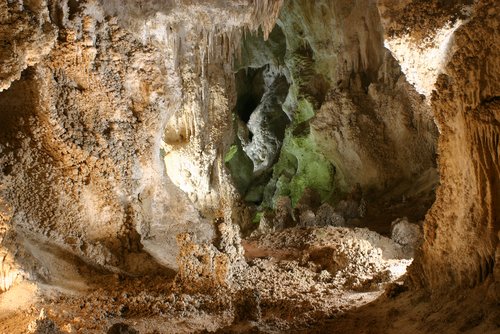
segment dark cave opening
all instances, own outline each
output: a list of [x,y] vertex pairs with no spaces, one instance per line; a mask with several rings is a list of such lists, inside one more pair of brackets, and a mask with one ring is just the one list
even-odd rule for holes
[[237,97],[236,105],[233,111],[236,117],[237,139],[230,159],[226,161],[236,186],[242,196],[247,203],[254,205],[260,205],[263,199],[264,190],[273,173],[273,168],[280,155],[280,151],[285,135],[285,130],[291,121],[283,109],[283,104],[289,92],[290,86],[282,70],[271,64],[267,64],[258,68],[246,67],[235,73]]
[[263,68],[246,68],[236,73],[236,78],[237,100],[235,111],[242,122],[248,123],[251,115],[260,103],[264,94],[264,87]]

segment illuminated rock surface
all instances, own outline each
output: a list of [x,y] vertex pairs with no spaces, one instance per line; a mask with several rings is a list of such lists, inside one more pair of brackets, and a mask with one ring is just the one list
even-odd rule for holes
[[272,0],[205,1],[0,0],[0,333],[190,333],[194,332],[335,333],[492,333],[500,331],[500,231],[500,82],[500,13],[495,0],[424,1]]

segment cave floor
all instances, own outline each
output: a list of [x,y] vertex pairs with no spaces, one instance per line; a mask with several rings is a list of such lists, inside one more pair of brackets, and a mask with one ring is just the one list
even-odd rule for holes
[[475,300],[475,292],[459,291],[452,295],[430,298],[430,294],[422,290],[410,292],[404,282],[407,267],[413,260],[407,249],[388,238],[367,228],[326,226],[328,227],[295,227],[243,239],[244,259],[242,266],[234,267],[230,285],[226,288],[188,293],[179,277],[157,275],[136,277],[99,271],[76,261],[77,274],[64,273],[74,282],[55,281],[35,284],[25,280],[0,296],[0,333],[202,333],[206,332],[233,333],[430,333],[436,332],[449,333],[463,332],[478,333],[495,333],[500,326],[500,308]]
[[[430,294],[424,290],[410,291],[403,285],[406,269],[412,260],[405,251],[390,239],[365,228],[330,227],[291,228],[242,240],[245,258],[243,269],[234,270],[231,286],[223,289],[187,293],[181,282],[176,278],[161,275],[136,277],[100,272],[80,264],[79,274],[86,281],[69,285],[23,282],[0,296],[0,333],[208,333],[365,333],[499,333],[500,307],[475,300],[485,291],[457,291],[450,295]],[[487,281],[480,289],[488,289]],[[112,332],[112,326],[122,326]]]
[[405,257],[401,249],[391,240],[367,229],[326,227],[292,228],[242,241],[246,263],[243,269],[235,270],[230,288],[198,293],[185,293],[180,282],[173,278],[164,276],[134,277],[96,272],[84,266],[80,267],[79,274],[85,278],[85,288],[71,290],[67,287],[44,284],[35,285],[26,282],[0,296],[0,333],[25,333],[28,328],[57,328],[64,333],[103,333],[115,323],[126,323],[142,333],[189,333],[207,331],[237,332],[256,331],[273,333],[304,330],[362,306],[379,298],[387,286],[395,283],[398,287],[411,259]]
[[[144,291],[137,293],[138,289],[128,289],[128,283],[121,289],[104,289],[82,296],[64,296],[39,290],[35,292],[32,283],[23,284],[19,287],[9,291],[16,298],[15,307],[23,307],[14,311],[12,306],[6,307],[5,303],[6,295],[0,296],[0,333],[27,333],[40,316],[40,310],[44,310],[46,320],[38,320],[38,329],[46,329],[36,333],[105,333],[107,328],[116,323],[125,323],[138,330],[120,333],[205,333],[209,332],[224,333],[357,333],[361,334],[394,333],[500,333],[500,307],[484,303],[481,297],[488,285],[472,290],[457,292],[453,296],[442,295],[431,298],[427,292],[403,292],[396,296],[378,293],[360,298],[363,293],[352,293],[348,309],[340,309],[329,316],[319,313],[306,323],[294,321],[294,315],[287,319],[279,319],[271,315],[266,319],[260,321],[240,320],[234,319],[230,310],[204,311],[199,309],[183,310],[179,308],[174,312],[157,315],[151,301],[161,299],[167,304],[172,291]],[[113,299],[120,290],[136,300],[144,300],[136,304],[142,312],[135,313],[137,309],[129,315],[117,315],[109,314],[109,309],[117,306]],[[208,302],[210,296],[187,296],[177,295],[178,299],[188,303],[197,299],[203,304]],[[149,282],[150,287],[167,284],[153,280]],[[144,281],[128,280],[130,284],[138,287]],[[54,330],[54,323],[59,326],[60,331]],[[46,297],[47,293],[53,297]]]

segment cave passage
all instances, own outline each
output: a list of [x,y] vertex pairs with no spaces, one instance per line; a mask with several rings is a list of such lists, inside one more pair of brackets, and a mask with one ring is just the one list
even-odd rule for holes
[[[327,58],[311,37],[300,39],[303,29],[292,15],[275,27],[266,42],[261,32],[247,36],[242,42],[242,55],[236,62],[238,69],[235,74],[237,100],[234,108],[236,139],[226,157],[226,164],[231,172],[232,178],[243,199],[255,212],[251,229],[259,229],[259,221],[263,218],[272,230],[285,227],[334,224],[353,227],[368,227],[388,237],[391,233],[391,223],[403,218],[415,223],[421,222],[434,201],[436,185],[438,181],[434,149],[437,133],[433,122],[425,118],[429,108],[420,100],[414,101],[417,92],[412,88],[388,90],[377,78],[382,60],[382,56],[374,56],[373,65],[347,73],[346,78],[321,70],[326,66],[334,66],[340,60]],[[397,73],[399,69],[390,55],[386,55],[386,66]],[[403,96],[402,102],[391,105],[388,100],[397,95]],[[396,108],[401,115],[386,115],[388,108]],[[415,123],[423,124],[418,131]],[[379,89],[382,96],[373,95]]]
[[249,68],[240,70],[236,73],[237,95],[237,100],[236,109],[239,119],[246,124],[250,121],[250,117],[260,103],[264,94],[265,88],[263,74],[263,68],[258,69]]

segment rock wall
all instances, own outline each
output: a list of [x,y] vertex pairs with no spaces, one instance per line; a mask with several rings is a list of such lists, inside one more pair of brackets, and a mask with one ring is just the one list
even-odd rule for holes
[[[498,33],[499,12],[493,1],[479,1],[472,10],[474,14],[456,30],[449,46],[449,60],[437,79],[431,101],[436,121],[440,130],[439,149],[439,165],[441,177],[436,201],[427,216],[425,224],[425,242],[419,259],[412,273],[415,281],[437,290],[444,287],[473,287],[486,281],[491,286],[492,296],[498,300],[499,258],[499,176],[499,125],[500,113],[498,101],[499,91],[498,81],[500,66],[499,62]],[[442,15],[453,21],[458,15],[456,7]],[[436,33],[431,26],[426,34]]]
[[13,81],[19,79],[23,70],[39,62],[51,49],[55,42],[56,36],[56,31],[51,23],[48,10],[46,4],[40,1],[28,1],[24,4],[21,2],[11,2],[3,1],[0,5],[0,32],[2,36],[2,52],[0,56],[2,60],[0,70],[0,91],[7,89]]
[[[12,209],[2,218],[2,282],[11,282],[18,262],[31,276],[52,280],[62,273],[47,263],[76,255],[91,265],[122,272],[138,274],[176,268],[177,234],[191,231],[200,242],[212,240],[214,234],[211,222],[200,215],[208,207],[212,212],[220,209],[220,196],[211,201],[205,199],[222,180],[213,174],[222,153],[224,136],[230,128],[225,121],[233,85],[230,61],[237,50],[238,31],[233,39],[230,32],[239,28],[254,29],[261,25],[268,31],[280,3],[257,2],[238,5],[220,13],[218,25],[211,23],[210,3],[200,7],[187,1],[183,4],[150,3],[151,8],[143,8],[134,2],[1,1],[2,51],[1,56],[2,71],[0,101],[2,193],[3,207]],[[183,174],[185,169],[167,164],[169,173],[165,173],[161,150],[181,129],[166,124],[172,115],[185,120],[195,131],[189,141],[190,160],[198,168],[193,176]],[[183,182],[199,179],[200,200],[192,197],[197,191],[188,191],[179,182],[178,174]],[[43,243],[59,256],[52,257],[39,250]],[[231,26],[224,23],[233,13],[235,18]],[[183,151],[173,144],[168,153]],[[222,130],[206,131],[217,123]],[[232,187],[229,181],[226,193],[230,194]],[[195,12],[199,20],[191,20]],[[11,283],[2,283],[3,289]]]

